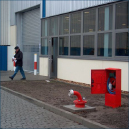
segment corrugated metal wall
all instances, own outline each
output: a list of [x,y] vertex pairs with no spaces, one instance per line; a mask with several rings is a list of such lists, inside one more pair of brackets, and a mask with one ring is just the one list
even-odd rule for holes
[[1,44],[1,13],[2,15],[1,10],[1,0],[0,3],[0,46]]
[[[6,1],[0,1],[1,2],[0,7],[0,14],[1,12],[0,16],[1,14],[0,21],[1,21],[0,24],[1,27],[0,28],[1,29],[0,42],[1,45],[10,45],[10,25],[14,25],[16,24],[15,13],[15,12],[19,11],[35,6],[39,4],[41,4],[42,7],[42,3],[41,1],[43,0],[31,1],[16,1],[10,0],[12,1],[8,1],[4,0]],[[42,11],[43,10],[39,11],[42,12]]]
[[68,12],[77,10],[93,6],[96,6],[102,4],[111,2],[115,1],[119,1],[117,0],[77,0],[79,1],[75,0],[61,0],[63,1],[56,0],[58,1],[50,0],[46,0],[46,17],[55,15]]
[[22,18],[22,37],[23,53],[23,66],[24,70],[31,71],[35,70],[34,69],[34,55],[36,52],[37,56],[37,71],[39,71],[39,51],[40,35],[40,27],[41,29],[40,22],[40,9],[38,9],[40,8],[36,9],[23,13]]
[[22,20],[23,21],[22,24],[22,41],[23,45],[35,45],[35,44],[39,45],[40,41],[40,15],[39,17],[40,13],[40,10],[38,9],[34,9],[34,10],[23,13]]
[[[42,0],[28,1],[15,1],[11,0],[13,1],[1,1],[1,5],[0,9],[1,13],[1,44],[4,45],[10,45],[10,25],[15,25],[16,23],[15,12],[21,11],[28,8],[35,6],[39,4],[41,4],[40,17],[42,16]],[[94,0],[96,1],[90,0],[83,0],[79,1],[75,0],[67,1],[68,0],[58,1],[50,0],[46,0],[46,17],[59,14],[68,12],[72,11],[89,7],[106,3],[114,1],[118,1],[116,0]]]
[[1,36],[0,34],[1,38],[0,39],[1,39],[0,43],[1,41],[1,45],[10,45],[10,39],[9,41],[10,37],[10,32],[9,34],[10,30],[10,1],[1,1],[1,5],[0,9],[1,17],[0,16],[1,23],[0,24],[1,28],[0,26],[1,30]]
[[[11,23],[9,24],[14,25],[16,24],[15,17],[15,12],[21,11],[26,9],[37,5],[42,4],[42,0],[33,1],[35,0],[27,1],[28,0],[24,1],[20,1],[22,0],[16,1],[11,0],[10,3],[10,14],[11,18],[10,21]],[[41,10],[40,12],[42,12]]]
[[[41,30],[41,26],[40,13],[40,8],[35,8],[37,9],[32,9],[32,10],[20,13],[16,13],[16,18],[17,34],[17,44],[20,48],[23,53],[23,68],[28,71],[33,71],[34,65],[34,54],[37,53],[38,58],[39,56],[39,47],[40,39],[41,33],[40,35]],[[39,58],[36,59],[38,59],[37,61],[37,65],[39,61]],[[37,67],[37,70],[39,70],[39,67]]]

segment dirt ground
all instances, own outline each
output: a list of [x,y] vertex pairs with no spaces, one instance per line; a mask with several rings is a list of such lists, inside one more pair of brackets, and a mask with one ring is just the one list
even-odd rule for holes
[[88,99],[87,105],[96,107],[96,111],[88,112],[85,111],[81,112],[75,114],[77,114],[88,119],[92,120],[107,126],[111,128],[128,128],[128,96],[126,95],[122,95],[122,106],[114,109],[110,107],[106,107],[105,104],[105,95],[101,94],[99,94],[95,95],[91,94],[91,90],[89,87],[89,85],[87,85],[88,87],[73,85],[74,84],[69,84],[57,81],[51,80],[50,82],[42,81],[19,81],[1,82],[2,87],[3,86],[9,88],[15,91],[19,92],[37,99],[55,106],[61,108],[63,108],[63,105],[66,105],[73,104],[73,100],[77,99],[76,98],[76,96],[69,97],[68,94],[69,90],[72,89],[81,93],[82,97],[85,97],[87,101]]

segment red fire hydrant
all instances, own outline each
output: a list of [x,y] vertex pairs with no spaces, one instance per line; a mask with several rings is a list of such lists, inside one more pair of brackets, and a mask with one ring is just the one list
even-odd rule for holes
[[69,95],[68,93],[69,96],[74,95],[78,96],[77,97],[77,99],[73,101],[75,105],[75,107],[80,108],[84,108],[86,103],[88,102],[84,100],[83,101],[81,94],[77,91],[69,90]]

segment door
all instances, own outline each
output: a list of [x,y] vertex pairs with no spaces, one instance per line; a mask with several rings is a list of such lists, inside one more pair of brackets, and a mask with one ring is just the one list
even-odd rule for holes
[[107,86],[106,74],[106,70],[91,70],[91,94],[105,94],[107,90],[106,86]]
[[0,46],[0,71],[7,71],[7,46]]
[[49,78],[57,78],[57,62],[58,48],[58,37],[53,37],[55,38],[51,38],[49,41]]
[[29,71],[34,71],[34,54],[37,54],[37,71],[39,71],[39,52],[40,36],[40,27],[41,29],[40,22],[40,8],[39,8],[26,12],[25,11],[22,15],[22,37],[23,53],[23,66],[24,70]]

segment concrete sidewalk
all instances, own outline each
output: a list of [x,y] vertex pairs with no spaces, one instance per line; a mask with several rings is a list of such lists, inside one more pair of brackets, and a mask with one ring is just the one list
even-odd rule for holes
[[[45,76],[35,75],[32,73],[25,72],[26,78],[26,80],[44,80],[49,79],[49,78]],[[12,80],[8,77],[11,76],[14,74],[14,71],[0,71],[0,75],[1,77],[0,81],[10,81]],[[13,80],[19,80],[23,77],[22,76],[19,71]]]

